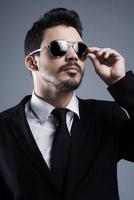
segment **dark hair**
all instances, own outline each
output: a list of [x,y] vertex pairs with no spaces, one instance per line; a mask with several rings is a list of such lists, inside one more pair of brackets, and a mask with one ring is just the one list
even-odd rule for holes
[[64,8],[57,8],[53,9],[44,14],[39,20],[35,22],[31,28],[27,33],[25,38],[25,42],[24,46],[25,56],[29,54],[31,52],[39,48],[40,48],[41,43],[43,38],[43,34],[46,29],[58,25],[62,25],[71,26],[75,28],[77,30],[81,37],[82,37],[82,25],[79,16],[77,12],[73,10],[69,10]]

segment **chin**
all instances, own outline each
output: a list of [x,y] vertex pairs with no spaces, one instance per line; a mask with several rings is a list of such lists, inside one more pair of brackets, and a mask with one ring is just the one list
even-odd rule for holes
[[65,92],[69,91],[72,91],[77,89],[81,83],[82,79],[82,78],[79,80],[73,77],[72,79],[72,77],[70,78],[60,82],[57,86],[57,89],[60,91],[67,91]]

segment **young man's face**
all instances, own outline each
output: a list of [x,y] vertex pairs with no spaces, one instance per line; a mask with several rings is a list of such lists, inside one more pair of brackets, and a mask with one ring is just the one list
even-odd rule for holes
[[[36,62],[37,62],[38,72],[38,78],[42,80],[43,81],[39,81],[43,84],[48,84],[52,86],[53,86],[59,90],[66,91],[71,91],[77,88],[81,82],[84,71],[84,61],[79,58],[72,46],[74,42],[82,42],[82,39],[76,29],[72,27],[62,26],[64,25],[61,25],[50,28],[47,29],[44,34],[44,38],[40,47],[44,49],[41,51],[39,56],[35,56]],[[54,41],[55,40],[63,40],[68,41],[73,43],[70,43],[70,47],[66,54],[60,57],[55,57],[50,54],[48,46],[49,46],[50,42]]]

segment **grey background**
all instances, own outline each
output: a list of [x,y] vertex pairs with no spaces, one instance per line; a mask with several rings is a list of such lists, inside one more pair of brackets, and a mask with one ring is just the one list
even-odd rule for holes
[[[126,70],[133,70],[134,46],[133,40],[134,34],[134,0],[70,0],[66,1],[60,0],[56,0],[53,2],[49,0],[11,0],[13,1],[5,0],[0,0],[0,63],[0,112],[18,103],[24,95],[30,94],[33,88],[30,74],[26,69],[24,62],[23,43],[26,32],[34,21],[38,19],[43,13],[52,8],[57,7],[65,7],[75,9],[80,15],[84,29],[84,39],[88,46],[109,47],[116,49],[126,58]],[[107,86],[98,78],[94,72],[91,62],[87,60],[86,65],[86,72],[81,87],[77,90],[77,94],[82,98],[91,98],[112,100],[112,98],[107,91]],[[134,164],[130,162],[122,160],[118,166],[118,177],[119,191],[121,200],[134,200]]]

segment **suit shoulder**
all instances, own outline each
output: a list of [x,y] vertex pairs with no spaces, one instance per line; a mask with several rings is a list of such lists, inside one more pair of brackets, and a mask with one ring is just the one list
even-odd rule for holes
[[80,104],[81,104],[88,107],[90,107],[88,106],[92,107],[90,106],[95,107],[93,106],[98,107],[108,107],[106,106],[110,107],[114,105],[116,105],[118,104],[114,101],[103,100],[91,99],[80,99],[79,97],[79,100]]
[[1,112],[0,113],[0,120],[5,119],[10,117],[14,111],[16,107],[15,105],[14,107],[12,107],[8,109]]
[[24,108],[25,103],[29,100],[31,96],[27,96],[25,97],[16,105],[8,109],[1,112],[0,113],[0,121],[7,120],[11,118],[12,118],[12,117],[16,112],[17,114],[17,110],[21,109],[19,108]]
[[111,113],[111,115],[114,111],[118,111],[117,112],[121,110],[122,110],[120,106],[114,101],[103,100],[89,99],[79,99],[80,110],[84,111],[88,113],[90,112],[91,114],[91,112],[95,114],[95,112],[98,116],[107,115],[107,113]]

